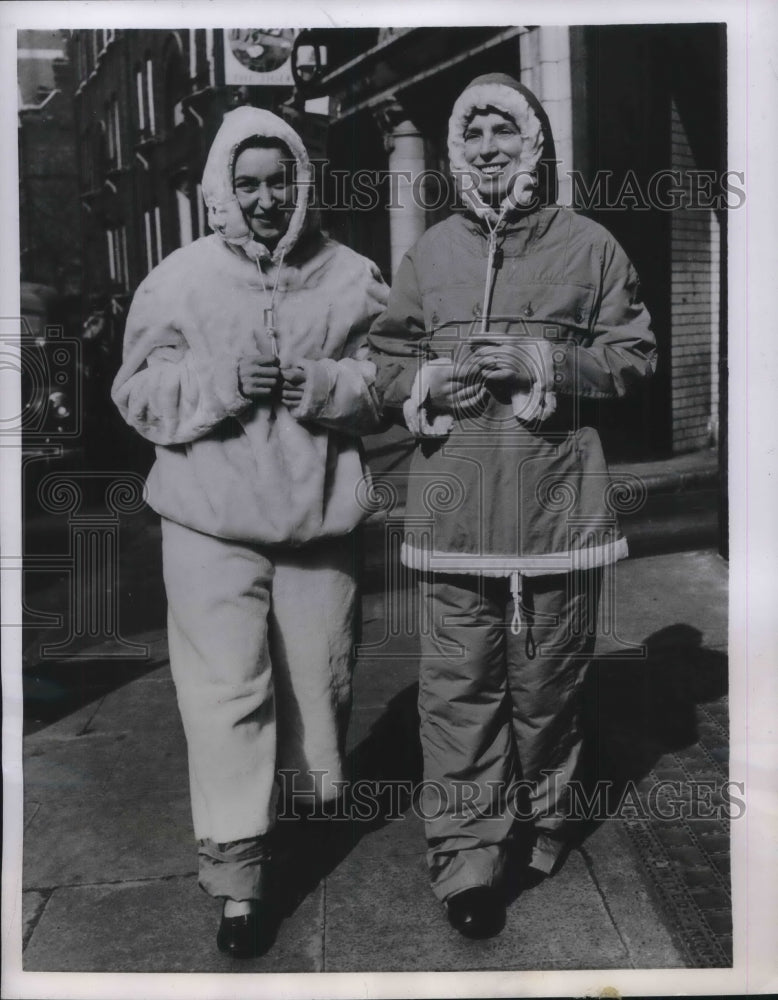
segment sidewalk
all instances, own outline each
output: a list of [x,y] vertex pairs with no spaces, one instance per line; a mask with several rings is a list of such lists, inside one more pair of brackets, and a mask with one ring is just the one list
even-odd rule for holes
[[[422,824],[405,801],[403,818],[359,824],[342,822],[311,829],[275,946],[266,957],[240,964],[222,957],[214,947],[219,907],[197,887],[190,824],[185,747],[167,663],[163,629],[127,636],[150,647],[146,672],[25,738],[24,966],[26,970],[276,972],[513,969],[661,968],[727,964],[729,937],[727,841],[717,822],[661,823],[629,814],[596,825],[555,877],[521,894],[510,907],[505,931],[490,942],[469,942],[450,929],[427,884]],[[710,551],[689,551],[626,561],[614,575],[615,634],[601,638],[590,690],[590,711],[600,724],[596,744],[602,766],[614,782],[634,781],[643,799],[647,783],[666,776],[726,779],[726,564]],[[378,589],[364,597],[364,646],[355,678],[355,709],[348,739],[352,774],[381,780],[418,776],[415,727],[416,641],[400,629],[384,634],[395,618]],[[646,642],[647,657],[629,660],[627,643]]]

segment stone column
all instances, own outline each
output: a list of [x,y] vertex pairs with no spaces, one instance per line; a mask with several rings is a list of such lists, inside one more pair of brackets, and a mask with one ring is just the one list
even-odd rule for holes
[[392,274],[395,274],[404,254],[424,232],[426,227],[426,212],[418,197],[414,198],[414,186],[418,195],[419,185],[414,183],[425,170],[424,141],[422,135],[398,102],[390,101],[373,110],[374,116],[383,134],[385,147],[388,153],[388,168],[390,175],[388,210],[389,214]]
[[572,198],[572,184],[568,173],[573,169],[571,63],[570,58],[569,28],[564,26],[535,27],[520,36],[521,82],[536,94],[548,115],[554,137],[559,181],[559,204],[570,205]]

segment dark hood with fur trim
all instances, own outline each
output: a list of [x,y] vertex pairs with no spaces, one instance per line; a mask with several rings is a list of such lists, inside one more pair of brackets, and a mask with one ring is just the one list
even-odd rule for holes
[[481,218],[497,214],[493,208],[485,203],[473,183],[471,169],[464,158],[464,133],[475,112],[479,110],[493,109],[510,117],[518,127],[524,139],[524,145],[519,164],[522,173],[509,196],[515,206],[529,210],[556,202],[557,193],[557,179],[555,147],[548,117],[535,94],[507,74],[495,73],[476,77],[456,99],[449,121],[448,150],[451,170],[466,206]]

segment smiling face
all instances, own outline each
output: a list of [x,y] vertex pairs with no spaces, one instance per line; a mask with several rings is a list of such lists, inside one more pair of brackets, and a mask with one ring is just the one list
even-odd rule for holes
[[483,200],[490,204],[497,204],[503,200],[511,189],[512,182],[520,170],[520,161],[523,145],[523,138],[515,122],[509,117],[500,113],[486,110],[475,114],[464,131],[464,157],[472,172]]
[[255,237],[272,250],[287,230],[294,210],[293,168],[288,156],[278,148],[264,148],[250,147],[242,151],[235,161],[234,174],[234,192],[249,226]]

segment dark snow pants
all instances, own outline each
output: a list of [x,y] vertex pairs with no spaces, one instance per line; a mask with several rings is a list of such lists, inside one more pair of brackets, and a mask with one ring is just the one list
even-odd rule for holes
[[508,580],[464,575],[425,574],[419,584],[428,626],[422,629],[419,701],[424,778],[420,807],[424,817],[433,892],[441,899],[473,886],[497,884],[503,873],[508,835],[517,819],[529,818],[538,834],[531,865],[548,873],[563,845],[566,801],[582,748],[581,719],[582,682],[594,652],[601,570],[522,578],[521,631],[515,635],[510,627],[515,605]]

